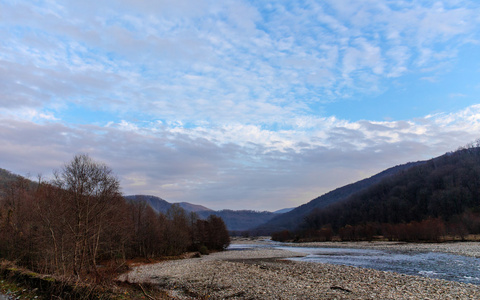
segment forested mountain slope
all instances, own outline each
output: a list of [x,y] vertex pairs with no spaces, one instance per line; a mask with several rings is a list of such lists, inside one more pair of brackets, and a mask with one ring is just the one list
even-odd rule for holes
[[322,209],[334,203],[344,200],[350,196],[363,190],[379,182],[383,179],[391,176],[415,166],[423,164],[425,162],[414,162],[401,165],[390,168],[369,178],[338,188],[321,196],[286,213],[274,217],[269,221],[264,224],[259,226],[256,230],[260,233],[269,234],[274,231],[285,230],[297,230],[307,215],[316,209]]
[[209,211],[213,211],[212,209],[205,207],[201,205],[194,204],[187,202],[181,202],[177,203],[180,207],[189,212],[194,212]]
[[14,174],[7,170],[0,168],[0,196],[4,195],[6,193],[13,183],[15,183],[20,180],[23,180],[25,184],[31,185],[35,185],[35,183],[34,182],[19,175]]
[[348,225],[367,223],[393,224],[417,222],[431,218],[439,218],[447,223],[458,222],[461,215],[467,212],[480,213],[480,147],[464,149],[435,158],[385,179],[363,191],[353,195],[344,201],[333,205],[327,209],[314,211],[309,215],[304,224],[303,228],[320,228],[328,224],[335,229]]
[[2,186],[10,182],[17,180],[17,179],[21,177],[18,175],[16,175],[7,170],[0,168],[0,182],[2,185]]
[[132,202],[144,201],[158,213],[161,213],[166,214],[172,205],[172,204],[163,199],[159,197],[148,195],[128,195],[130,196],[125,196],[124,198]]

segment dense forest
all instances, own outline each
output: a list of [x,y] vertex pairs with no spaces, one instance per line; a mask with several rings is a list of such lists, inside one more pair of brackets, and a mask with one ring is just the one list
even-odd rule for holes
[[88,155],[78,155],[60,171],[56,173],[54,181],[46,182],[40,179],[36,184],[22,177],[17,176],[4,185],[0,200],[0,258],[8,259],[38,272],[83,278],[100,276],[99,266],[107,262],[114,267],[124,264],[127,259],[140,257],[149,258],[178,255],[186,251],[199,251],[206,254],[209,250],[224,250],[230,242],[228,233],[222,219],[216,216],[211,216],[205,220],[200,220],[195,213],[187,213],[177,205],[173,205],[166,214],[157,213],[144,201],[126,201],[120,193],[119,182],[109,168],[103,164],[93,161]]
[[476,143],[410,168],[391,176],[368,188],[352,195],[343,201],[335,203],[323,209],[316,209],[306,216],[298,231],[294,233],[285,230],[275,233],[274,238],[278,240],[284,240],[294,238],[320,240],[328,240],[337,235],[343,240],[370,240],[380,235],[391,240],[400,240],[415,241],[419,240],[438,241],[443,239],[447,235],[464,239],[467,234],[480,234],[480,144]]

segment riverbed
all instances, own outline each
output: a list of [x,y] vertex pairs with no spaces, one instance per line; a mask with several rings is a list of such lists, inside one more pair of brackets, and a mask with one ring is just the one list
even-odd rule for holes
[[[476,258],[443,253],[410,251],[408,252],[384,250],[342,248],[300,248],[296,247],[295,250],[304,253],[308,255],[304,257],[291,259],[307,262],[336,264],[353,266],[400,273],[461,282],[475,284],[480,284],[480,259]],[[280,249],[289,249],[292,247],[280,247]]]
[[329,246],[327,247],[318,246],[302,247],[301,244],[293,244],[273,242],[268,240],[265,240],[259,243],[239,244],[239,243],[232,244],[229,249],[233,250],[257,248],[271,248],[298,252],[306,254],[307,256],[291,258],[291,260],[315,263],[326,263],[340,265],[345,265],[400,273],[447,280],[480,285],[480,258],[473,257],[440,252],[412,250],[407,250],[403,247],[398,247],[404,250],[396,250],[392,247],[380,249],[369,249],[365,247],[358,248],[336,247]]
[[154,284],[164,289],[175,299],[194,299],[198,298],[221,299],[387,299],[480,299],[480,285],[432,278],[427,276],[415,276],[392,272],[381,271],[369,268],[362,268],[345,265],[326,263],[316,263],[299,261],[301,256],[307,259],[310,254],[303,252],[302,247],[276,248],[266,241],[253,241],[248,245],[241,245],[242,241],[237,241],[231,246],[234,250],[215,253],[197,258],[165,262],[135,267],[130,273],[121,276],[121,280],[132,282],[146,282]]

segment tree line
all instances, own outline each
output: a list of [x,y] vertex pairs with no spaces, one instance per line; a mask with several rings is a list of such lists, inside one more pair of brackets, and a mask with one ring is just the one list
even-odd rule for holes
[[213,216],[201,221],[195,213],[188,214],[176,204],[165,214],[158,214],[143,200],[128,201],[121,195],[119,182],[109,167],[93,160],[87,155],[77,155],[58,172],[54,173],[54,180],[47,182],[41,179],[35,184],[21,177],[11,183],[4,189],[0,202],[0,257],[10,260],[38,272],[67,276],[74,275],[79,278],[98,274],[101,263],[107,261],[120,265],[128,259],[137,257],[150,258],[178,255],[187,251],[201,251],[206,254],[209,250],[223,250],[228,246],[230,241],[227,229],[221,218]]
[[480,142],[468,146],[413,167],[385,179],[373,186],[365,190],[354,194],[345,200],[331,205],[323,209],[314,210],[304,218],[299,231],[293,233],[284,231],[276,233],[275,237],[279,239],[294,238],[301,239],[328,240],[335,236],[343,240],[370,240],[375,236],[379,235],[392,240],[416,241],[420,240],[437,241],[448,235],[464,239],[467,234],[480,234]]

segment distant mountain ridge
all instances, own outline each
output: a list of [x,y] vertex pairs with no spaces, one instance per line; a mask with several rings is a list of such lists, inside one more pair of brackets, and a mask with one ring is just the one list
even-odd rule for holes
[[187,212],[213,211],[212,209],[205,207],[201,205],[193,204],[187,202],[171,203],[159,197],[151,195],[129,195],[123,197],[131,201],[145,201],[157,212],[163,213],[165,214],[170,208],[173,204],[177,204],[183,209]]
[[270,220],[256,228],[255,231],[261,234],[270,234],[275,231],[285,230],[295,230],[300,226],[306,216],[315,209],[322,209],[332,204],[346,199],[350,196],[371,186],[379,182],[385,178],[426,162],[424,161],[418,161],[396,166],[383,171],[373,176],[336,189],[314,199],[309,202],[298,207],[290,211],[274,217]]
[[292,208],[286,208],[275,211],[273,212],[276,214],[281,214],[289,212],[293,210],[294,209],[296,208],[294,207]]
[[225,210],[215,211],[209,208],[200,205],[192,204],[187,202],[171,203],[159,197],[148,195],[131,195],[124,197],[131,201],[146,201],[156,212],[167,213],[167,212],[173,204],[177,204],[189,213],[194,212],[198,214],[200,218],[205,219],[212,214],[221,217],[224,221],[226,226],[229,231],[248,231],[268,221],[279,213],[275,213],[266,211],[260,212],[248,210]]
[[172,205],[172,204],[163,199],[162,198],[150,195],[131,195],[127,196],[124,196],[124,198],[130,201],[146,201],[156,212],[160,212],[165,213],[169,210]]
[[191,212],[212,211],[213,211],[212,209],[205,207],[201,205],[194,204],[186,202],[178,202],[180,203],[175,203],[177,204],[185,210]]
[[209,215],[215,215],[221,217],[224,221],[227,227],[231,231],[248,231],[267,222],[278,214],[271,212],[265,211],[261,212],[249,210],[222,210],[218,211],[203,211],[197,212],[201,218],[208,218]]

